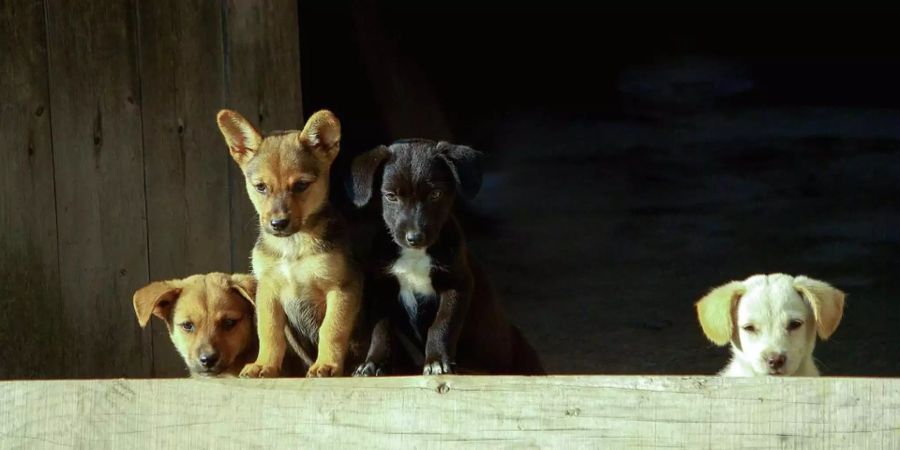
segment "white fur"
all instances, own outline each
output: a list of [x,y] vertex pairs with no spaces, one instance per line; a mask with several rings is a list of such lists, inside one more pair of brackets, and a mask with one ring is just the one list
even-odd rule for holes
[[[820,376],[812,356],[816,341],[816,321],[813,310],[808,301],[803,298],[794,285],[794,277],[782,274],[771,275],[755,275],[745,280],[743,284],[746,290],[738,302],[735,326],[739,336],[740,347],[732,340],[731,347],[733,356],[731,361],[719,374],[725,376],[754,376],[771,375],[802,376]],[[766,357],[771,354],[783,354],[787,357],[784,367],[777,373],[772,373],[766,363]],[[799,328],[790,331],[786,328],[793,319],[804,322]],[[748,332],[743,328],[749,325],[755,326],[756,332]]]
[[400,256],[394,263],[389,270],[398,280],[400,287],[400,295],[405,307],[413,318],[416,314],[418,305],[415,294],[422,296],[431,296],[435,295],[430,275],[432,261],[424,249],[403,249]]

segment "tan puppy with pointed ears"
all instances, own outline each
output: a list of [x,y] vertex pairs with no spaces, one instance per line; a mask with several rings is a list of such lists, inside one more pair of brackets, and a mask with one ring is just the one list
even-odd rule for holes
[[329,111],[319,111],[311,116],[302,131],[274,132],[264,137],[244,118],[234,111],[221,110],[216,119],[232,155],[245,176],[247,192],[259,216],[261,232],[252,253],[253,272],[258,280],[256,308],[259,338],[259,353],[255,362],[247,365],[240,374],[244,377],[275,377],[279,375],[286,348],[285,323],[289,322],[318,352],[306,376],[316,377],[339,376],[343,374],[352,332],[360,310],[362,280],[360,272],[351,261],[346,228],[340,215],[328,204],[329,169],[339,151],[341,133],[338,119]]
[[812,357],[817,335],[823,340],[828,339],[836,329],[842,317],[845,297],[844,293],[826,283],[803,276],[794,277],[783,274],[753,275],[743,281],[735,281],[714,289],[696,304],[697,314],[704,333],[714,343],[721,346],[731,343],[733,358],[720,376],[761,376],[770,375],[793,376],[820,376]]

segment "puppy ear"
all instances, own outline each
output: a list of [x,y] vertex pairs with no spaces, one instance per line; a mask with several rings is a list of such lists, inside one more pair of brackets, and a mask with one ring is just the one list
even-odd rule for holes
[[797,276],[794,281],[794,286],[811,305],[814,313],[819,337],[823,340],[827,340],[837,328],[842,318],[845,299],[845,293],[824,282],[809,278],[805,276]]
[[238,164],[242,168],[253,156],[258,149],[262,141],[261,135],[245,118],[235,111],[224,109],[217,114],[217,122],[220,130],[229,148],[230,153],[232,157]]
[[456,145],[443,141],[437,143],[437,148],[441,151],[440,156],[448,165],[457,185],[457,189],[467,198],[472,198],[477,194],[480,189],[482,181],[482,169],[480,160],[483,154],[469,147],[460,145]]
[[734,331],[734,316],[739,299],[746,290],[742,282],[733,281],[714,289],[696,303],[697,315],[704,333],[709,340],[720,346],[726,345],[732,338]]
[[257,287],[257,279],[251,275],[243,274],[233,274],[230,278],[231,287],[252,304],[255,306],[255,299]]
[[330,161],[333,161],[339,151],[340,146],[341,130],[340,122],[334,114],[327,110],[320,110],[312,115],[308,120],[301,133],[299,138],[301,142],[313,148],[317,155],[321,156]]
[[388,147],[381,145],[354,158],[351,166],[352,188],[353,192],[352,195],[354,204],[358,207],[362,207],[370,201],[374,187],[375,174],[377,170],[381,165],[391,154]]
[[170,281],[159,281],[151,283],[144,287],[136,291],[133,297],[133,303],[136,315],[140,326],[145,327],[149,320],[151,314],[155,315],[168,323],[170,312],[182,290]]

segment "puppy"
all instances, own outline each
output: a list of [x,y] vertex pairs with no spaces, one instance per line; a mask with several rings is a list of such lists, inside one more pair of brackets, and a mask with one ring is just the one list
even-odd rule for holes
[[297,332],[301,345],[317,355],[307,375],[317,377],[339,376],[343,373],[352,333],[360,308],[362,283],[361,274],[351,260],[345,225],[340,215],[328,204],[329,169],[339,151],[340,127],[338,119],[329,111],[320,111],[311,116],[302,131],[276,132],[264,137],[245,119],[235,111],[223,110],[217,114],[217,121],[232,156],[245,176],[247,192],[259,216],[261,232],[251,256],[254,275],[258,278],[257,306],[259,354],[255,362],[248,364],[240,374],[244,377],[274,377],[279,375],[289,337],[284,332],[286,322]]
[[753,275],[743,281],[735,281],[716,288],[696,303],[697,314],[702,328],[708,339],[721,346],[731,343],[733,358],[720,376],[761,376],[770,375],[793,376],[818,376],[819,372],[812,357],[817,335],[823,340],[828,339],[836,329],[842,317],[845,294],[826,283],[803,276],[793,277],[783,274]]
[[389,147],[380,146],[354,159],[352,166],[354,204],[360,207],[370,202],[377,171],[383,164],[380,191],[383,220],[387,230],[376,240],[367,280],[367,294],[383,316],[377,320],[366,362],[357,368],[356,375],[371,375],[385,372],[394,346],[391,329],[396,327],[404,341],[412,343],[419,355],[424,352],[422,372],[426,374],[453,373],[458,359],[461,368],[469,371],[516,374],[544,373],[536,353],[515,327],[508,322],[484,275],[469,255],[461,228],[451,212],[457,192],[469,197],[474,196],[480,188],[481,174],[479,162],[480,153],[468,147],[425,140],[397,141]]
[[133,302],[138,321],[142,328],[146,326],[152,313],[165,322],[174,345],[186,364],[191,376],[237,376],[242,368],[256,356],[257,342],[253,321],[253,305],[256,282],[252,276],[240,274],[211,273],[204,275],[194,275],[184,279],[153,282],[135,292]]

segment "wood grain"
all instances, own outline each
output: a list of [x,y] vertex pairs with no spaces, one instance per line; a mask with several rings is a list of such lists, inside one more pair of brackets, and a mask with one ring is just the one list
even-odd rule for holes
[[184,277],[195,273],[249,269],[249,252],[256,237],[256,217],[213,120],[218,109],[229,106],[242,111],[264,129],[301,127],[298,25],[296,2],[187,1],[138,2],[9,0],[0,6],[0,131],[3,162],[0,166],[0,276],[9,281],[0,290],[0,377],[95,377],[184,375],[184,369],[161,324],[155,321],[150,332],[138,328],[130,301],[134,291],[152,279]]
[[[242,114],[262,131],[267,131],[303,128],[303,119],[300,89],[299,43],[296,2],[288,0],[276,0],[264,2],[247,2],[239,0],[226,0],[224,4],[225,30],[225,42],[226,106]],[[232,269],[237,272],[249,271],[250,252],[258,235],[257,215],[246,194],[243,175],[237,165],[232,162],[229,166],[231,182],[231,219]],[[219,148],[227,155],[227,149],[223,142]]]
[[[218,3],[201,0],[168,0],[140,4],[141,79],[144,158],[146,181],[150,280],[181,278],[194,274],[214,271],[229,272],[231,264],[228,164],[232,162],[224,148],[214,117],[223,104],[224,86],[221,9]],[[175,350],[161,321],[153,319],[154,372],[156,376],[185,376],[184,363]]]
[[0,5],[0,87],[0,231],[0,306],[0,378],[57,377],[62,374],[62,339],[57,332],[61,323],[57,242],[57,221],[54,195],[53,158],[51,144],[46,35],[43,2],[39,0],[7,0]]
[[836,448],[894,449],[900,447],[900,379],[780,378],[731,379],[696,377],[614,377],[592,376],[540,377],[458,377],[448,376],[361,379],[202,380],[146,380],[23,382],[0,382],[0,447],[27,447],[179,448],[552,448]]
[[47,19],[49,50],[51,118],[56,187],[62,308],[58,313],[63,322],[60,332],[65,343],[64,360],[67,377],[85,377],[145,376],[151,372],[152,355],[149,338],[132,325],[135,321],[131,298],[134,290],[147,283],[148,271],[140,98],[135,5],[130,1],[115,2],[90,0],[74,2],[47,1]]

